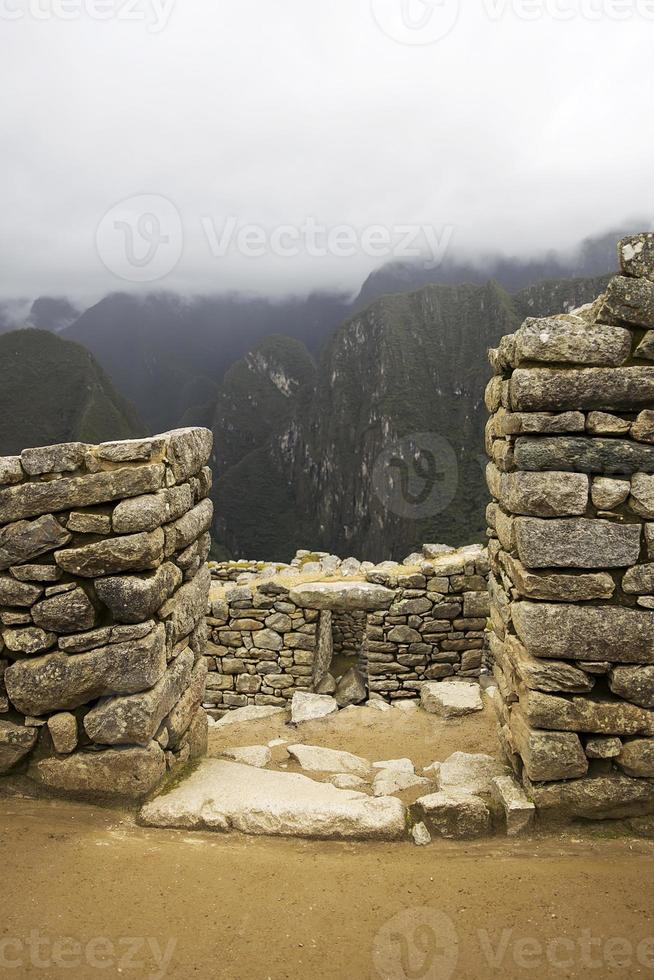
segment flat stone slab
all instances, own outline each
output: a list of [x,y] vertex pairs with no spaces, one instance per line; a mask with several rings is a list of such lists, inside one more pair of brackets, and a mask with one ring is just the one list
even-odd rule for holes
[[258,768],[265,768],[270,762],[272,758],[272,754],[269,746],[249,746],[227,749],[222,752],[222,756],[233,761]]
[[372,764],[366,759],[347,752],[303,744],[287,745],[287,750],[290,756],[296,760],[303,769],[314,772],[347,773],[364,778],[372,774]]
[[269,706],[255,706],[253,705],[233,710],[228,712],[215,723],[214,727],[220,727],[250,721],[256,721],[284,713],[286,709],[281,707]]
[[439,788],[442,792],[457,795],[464,793],[483,796],[488,796],[492,794],[494,789],[493,780],[508,773],[508,767],[501,761],[485,754],[472,754],[461,752],[455,752],[441,764],[438,779]]
[[387,609],[395,601],[395,592],[379,585],[365,582],[319,582],[299,585],[290,590],[289,600],[302,608],[345,611],[374,611]]
[[302,775],[269,771],[226,761],[210,759],[203,761],[194,773],[169,793],[158,797],[140,810],[140,821],[147,826],[227,832],[231,830],[251,835],[294,836],[323,839],[362,839],[394,840],[406,837],[406,809],[399,799],[391,797],[373,798],[359,792],[339,789],[328,783],[320,783]]
[[318,695],[306,692],[295,691],[291,704],[291,723],[296,724],[319,719],[338,711],[339,707],[335,699],[327,695]]
[[421,690],[421,705],[429,713],[438,715],[445,719],[458,718],[484,709],[479,684],[462,681],[425,683]]

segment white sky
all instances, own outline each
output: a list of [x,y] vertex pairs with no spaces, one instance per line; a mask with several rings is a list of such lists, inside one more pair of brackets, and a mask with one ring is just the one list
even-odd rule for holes
[[[433,243],[462,251],[490,249],[515,254],[568,245],[634,215],[652,215],[654,39],[654,0],[345,0],[343,0],[0,0],[0,297],[48,294],[82,296],[141,286],[199,291],[239,289],[279,293],[316,288],[356,289],[368,272],[393,254],[370,226],[381,226],[397,245],[400,226],[431,228]],[[327,229],[346,224],[349,254],[310,255],[304,226],[308,219]],[[237,228],[250,224],[261,228],[249,250],[237,242],[222,256],[211,249],[229,217]],[[118,202],[136,197],[136,203],[103,216]],[[280,226],[288,226],[277,244],[268,237]],[[294,255],[278,255],[279,245]]]

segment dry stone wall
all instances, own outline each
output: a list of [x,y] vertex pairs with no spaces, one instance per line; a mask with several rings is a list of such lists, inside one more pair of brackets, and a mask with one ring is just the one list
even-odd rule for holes
[[[457,550],[444,546],[425,545],[423,552],[410,556],[404,564],[388,562],[378,566],[301,551],[299,561],[271,574],[258,576],[248,568],[240,585],[226,583],[220,566],[212,567],[214,577],[211,598],[209,661],[205,706],[214,715],[246,705],[285,705],[297,690],[334,694],[340,704],[357,703],[372,695],[391,701],[419,697],[423,682],[436,679],[479,676],[483,664],[489,603],[487,582],[489,565],[486,549],[479,545]],[[357,660],[341,678],[335,669],[338,659]],[[306,579],[317,572],[321,579]]]
[[490,354],[495,374],[487,389],[487,406],[492,415],[487,427],[488,481],[493,500],[488,510],[492,636],[490,645],[501,695],[498,705],[505,750],[541,813],[585,817],[636,815],[654,808],[654,369],[654,235],[626,239],[618,246],[622,271],[594,304],[560,317],[529,319]]
[[19,457],[0,458],[0,775],[25,771],[38,785],[55,792],[81,796],[139,798],[158,787],[168,771],[204,751],[207,718],[201,707],[206,676],[206,614],[210,581],[207,564],[212,514],[209,461],[213,438],[207,429],[183,429],[150,438],[91,446],[78,443],[24,450]]

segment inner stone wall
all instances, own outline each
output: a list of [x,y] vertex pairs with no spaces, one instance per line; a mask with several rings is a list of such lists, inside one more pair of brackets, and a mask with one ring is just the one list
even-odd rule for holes
[[654,522],[654,286],[654,235],[643,235],[619,243],[622,272],[595,303],[570,315],[527,320],[514,336],[505,337],[490,358],[496,375],[488,386],[488,482],[494,501],[488,508],[492,635],[491,646],[501,696],[498,707],[505,750],[541,814],[593,817],[636,815],[654,809]]
[[205,619],[210,583],[207,561],[213,507],[209,499],[212,435],[207,429],[184,429],[145,439],[92,445],[76,443],[24,450],[20,456],[0,460],[0,774],[25,772],[37,784],[56,792],[80,796],[140,798],[159,786],[168,771],[204,751],[207,718],[201,707],[208,664],[204,657],[207,635]]

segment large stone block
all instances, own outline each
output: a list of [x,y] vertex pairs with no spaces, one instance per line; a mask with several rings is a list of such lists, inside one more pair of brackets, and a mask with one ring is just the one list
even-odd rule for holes
[[22,481],[25,475],[21,467],[20,457],[0,457],[0,486],[13,485]]
[[5,774],[26,756],[35,746],[37,738],[37,729],[17,725],[9,721],[0,720],[0,775]]
[[618,251],[622,270],[625,276],[637,278],[644,278],[654,281],[654,233],[643,233],[636,235],[628,236],[619,242]]
[[510,717],[510,728],[512,740],[520,755],[529,778],[537,782],[577,778],[586,774],[590,766],[578,735],[571,732],[559,732],[535,730],[530,727],[518,710],[514,709]]
[[546,517],[569,516],[579,516],[585,514],[588,506],[589,494],[589,477],[582,473],[558,472],[515,472],[502,475],[500,502],[505,511],[516,515]]
[[176,552],[184,550],[211,529],[213,517],[213,504],[210,499],[206,498],[182,517],[165,527],[165,553],[168,558]]
[[518,560],[503,552],[501,559],[502,564],[520,596],[524,598],[560,602],[577,602],[610,598],[615,594],[616,585],[611,575],[605,572],[582,574],[574,574],[541,572],[537,573],[529,570]]
[[211,582],[211,575],[208,567],[204,566],[190,582],[182,585],[172,597],[163,605],[159,611],[160,618],[166,621],[169,640],[174,644],[191,633],[206,613]]
[[39,586],[23,583],[9,576],[0,576],[0,605],[16,607],[30,607],[39,599],[43,592],[43,588]]
[[520,517],[515,520],[515,535],[517,551],[521,561],[528,569],[549,568],[617,568],[631,566],[638,561],[641,546],[642,528],[640,524],[622,525],[599,519],[576,518],[545,520]]
[[530,689],[551,693],[563,692],[568,693],[588,693],[595,687],[595,679],[579,668],[561,661],[540,659],[532,656],[514,635],[507,635],[504,644],[504,651],[512,668],[525,686]]
[[388,609],[395,598],[395,592],[382,586],[364,582],[320,582],[300,585],[292,589],[289,594],[290,601],[301,607],[324,610],[347,611],[355,610],[370,611]]
[[615,276],[609,283],[600,312],[600,317],[614,317],[635,326],[654,327],[654,283],[644,279],[637,279],[621,276]]
[[64,478],[47,482],[26,483],[0,490],[0,524],[65,510],[99,504],[158,490],[164,486],[165,466],[158,464],[139,466],[86,475],[82,477]]
[[69,710],[111,694],[130,694],[149,689],[161,678],[166,669],[165,629],[160,625],[143,639],[96,648],[88,652],[71,656],[64,653],[53,653],[34,660],[18,661],[6,669],[4,679],[9,697],[18,710],[29,716],[38,716],[54,711]]
[[32,610],[32,616],[35,624],[45,629],[61,633],[69,633],[91,629],[95,625],[96,615],[95,609],[85,591],[79,587],[72,590],[46,599],[36,604]]
[[609,674],[609,682],[611,690],[620,697],[642,707],[650,709],[654,708],[654,666],[624,666],[613,668]]
[[81,751],[65,757],[46,758],[35,762],[30,766],[29,775],[36,782],[54,792],[89,800],[108,799],[142,800],[161,784],[166,775],[166,765],[164,753],[158,744],[153,742],[144,748],[127,747],[98,752]]
[[498,419],[498,433],[505,436],[513,435],[568,433],[584,433],[586,424],[586,416],[581,412],[572,411],[561,413],[507,413]]
[[529,653],[539,658],[565,659],[587,662],[631,663],[654,664],[654,612],[616,606],[602,606],[594,607],[543,603],[519,602],[512,605],[512,618],[517,634]]
[[115,508],[112,515],[112,526],[115,531],[121,533],[135,533],[153,530],[179,518],[193,506],[193,497],[190,485],[186,483],[181,485],[165,489],[153,494],[139,496],[120,502]]
[[529,437],[518,437],[515,446],[515,464],[520,469],[530,471],[572,471],[576,473],[617,474],[630,474],[638,472],[654,472],[654,447],[623,439],[607,438],[579,438],[571,436],[545,437]]
[[210,459],[213,445],[213,436],[211,430],[204,428],[181,428],[164,434],[167,441],[166,456],[178,483],[200,472]]
[[85,455],[89,448],[87,445],[78,442],[35,448],[24,449],[21,454],[21,462],[24,472],[29,476],[35,476],[53,473],[72,472],[80,468],[84,463]]
[[194,662],[193,653],[188,649],[180,654],[152,689],[142,693],[109,699],[97,705],[85,716],[84,727],[89,737],[98,744],[118,745],[122,744],[146,746],[155,735],[161,723],[173,708],[189,685]]
[[528,691],[520,696],[520,704],[526,721],[531,728],[559,731],[586,732],[609,735],[654,734],[654,713],[648,710],[623,701],[612,701],[572,695],[568,697],[558,696],[535,691]]
[[156,568],[161,562],[163,557],[164,533],[160,528],[152,532],[110,538],[96,543],[56,552],[55,559],[58,565],[71,574],[89,578],[127,571],[138,571]]
[[509,384],[511,407],[514,412],[565,411],[570,410],[634,410],[650,407],[654,402],[654,367],[646,366],[638,367],[570,369],[566,370],[546,369],[518,369],[514,371]]
[[649,519],[654,518],[654,477],[644,473],[637,473],[632,477],[631,484],[631,496],[629,502],[631,509],[638,514]]
[[72,536],[50,513],[33,522],[19,521],[0,530],[0,570],[5,570],[11,566],[30,560],[51,550],[63,546],[72,540]]
[[115,620],[120,623],[137,623],[148,619],[157,612],[182,583],[182,572],[172,563],[166,562],[153,573],[134,576],[114,576],[98,579],[94,583],[98,597],[110,610]]
[[515,335],[515,346],[514,367],[530,362],[573,363],[594,366],[619,366],[625,362],[631,352],[632,336],[630,331],[619,327],[589,323],[580,317],[569,316],[538,318],[527,318]]
[[558,819],[573,817],[593,819],[610,819],[631,816],[649,812],[654,808],[654,781],[631,778],[622,774],[614,773],[606,775],[554,783],[534,784],[527,780],[525,788],[528,796],[535,804],[541,816],[551,815]]
[[191,724],[196,713],[204,698],[205,685],[208,674],[208,662],[206,657],[201,657],[194,666],[190,680],[186,689],[170,712],[164,723],[168,733],[168,747],[174,750],[178,747],[181,739]]
[[654,778],[654,738],[632,740],[625,743],[617,760],[619,765],[627,775],[642,778]]

